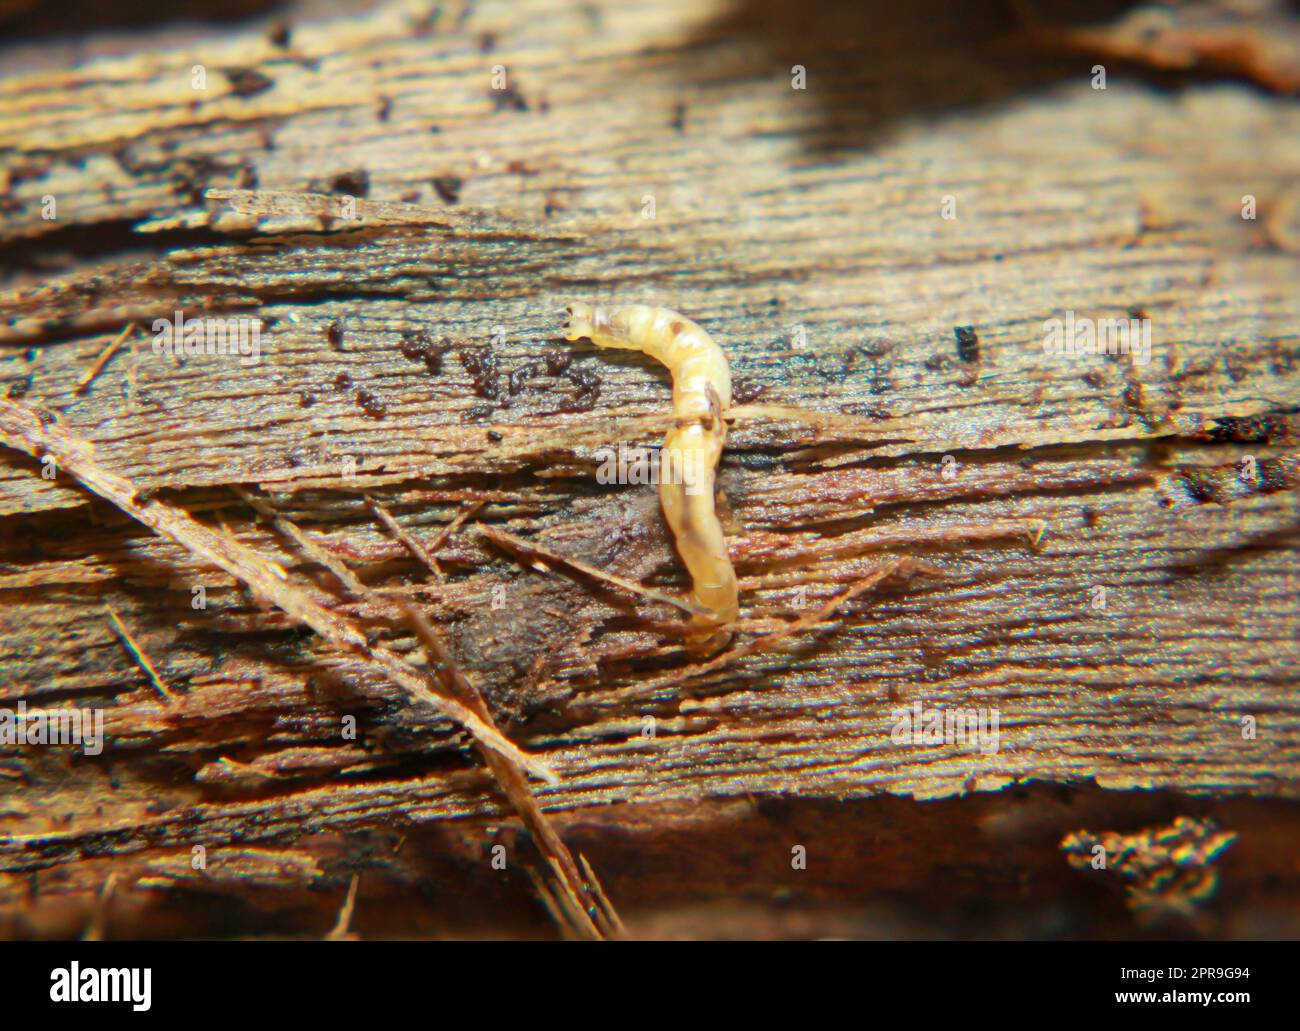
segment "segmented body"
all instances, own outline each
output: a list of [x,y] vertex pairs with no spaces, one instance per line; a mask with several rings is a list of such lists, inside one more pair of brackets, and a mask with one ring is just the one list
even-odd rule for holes
[[662,453],[679,459],[687,477],[660,476],[659,493],[662,509],[693,582],[693,600],[711,615],[696,617],[698,636],[712,635],[738,617],[738,588],[722,528],[715,510],[715,474],[726,436],[724,416],[731,403],[731,381],[728,363],[723,351],[701,327],[670,309],[640,305],[607,309],[600,305],[576,303],[567,306],[566,340],[588,338],[599,347],[639,350],[661,361],[673,375],[673,425],[665,436]]

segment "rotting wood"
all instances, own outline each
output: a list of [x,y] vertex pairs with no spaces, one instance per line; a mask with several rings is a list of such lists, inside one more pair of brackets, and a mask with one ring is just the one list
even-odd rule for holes
[[[554,883],[543,896],[560,925],[575,938],[599,940],[617,932],[620,925],[611,905],[598,894],[597,882],[581,874],[577,862],[551,826],[532,793],[524,769],[480,739],[478,748],[499,786],[531,833],[544,860],[549,864]],[[499,730],[480,691],[460,670],[443,637],[414,605],[405,601],[396,602],[409,627],[423,647],[428,664],[448,695],[459,700],[493,731]],[[354,598],[368,598],[372,593],[343,562],[329,553],[296,526],[258,499],[239,490],[239,495],[301,548],[304,554],[325,566]],[[449,525],[447,535],[472,509],[464,509]],[[412,539],[404,533],[398,538],[411,548]],[[427,554],[417,551],[417,557],[428,558]]]
[[[1294,450],[1300,308],[1293,238],[1296,107],[1242,86],[1205,80],[1169,94],[1114,69],[1104,95],[1088,88],[1091,61],[1007,59],[984,48],[1011,29],[999,5],[879,5],[670,4],[635,17],[600,4],[583,16],[540,1],[414,32],[415,14],[390,4],[359,21],[295,25],[293,59],[246,26],[196,44],[89,58],[77,86],[59,69],[13,73],[0,82],[4,257],[16,266],[0,299],[4,387],[93,443],[104,464],[308,578],[318,572],[251,519],[228,488],[254,490],[351,566],[377,597],[340,605],[404,656],[416,653],[392,598],[422,603],[515,741],[552,758],[566,780],[538,798],[568,838],[585,824],[606,829],[590,854],[616,898],[646,905],[618,836],[680,804],[726,828],[725,805],[778,794],[806,814],[827,797],[878,820],[888,795],[950,798],[935,827],[1000,804],[1018,781],[1104,785],[1119,812],[1134,812],[1150,789],[1178,807],[1253,798],[1283,827],[1300,781]],[[0,471],[4,701],[105,703],[113,771],[36,755],[0,769],[6,926],[51,926],[62,898],[94,898],[113,868],[122,871],[115,906],[130,904],[135,865],[202,844],[217,852],[302,839],[340,890],[370,858],[355,842],[396,822],[414,850],[447,828],[488,841],[503,811],[483,772],[464,768],[464,739],[348,656],[324,653],[193,558],[11,456]],[[649,364],[578,355],[554,376],[544,366],[557,301],[575,291],[605,299],[672,304],[726,341],[737,377],[762,390],[759,407],[821,411],[821,421],[737,415],[721,470],[748,632],[774,633],[888,562],[913,554],[945,571],[856,601],[838,624],[647,698],[646,684],[684,669],[680,651],[622,599],[518,568],[467,533],[445,540],[440,585],[370,518],[369,495],[426,542],[467,504],[486,501],[485,523],[668,594],[685,586],[648,488],[594,484],[594,448],[660,437],[664,377]],[[147,327],[177,308],[265,319],[263,363],[118,358],[79,396],[75,388],[125,322]],[[900,749],[888,739],[892,711],[919,699],[932,706],[998,706],[1008,747],[996,757]],[[1152,363],[1048,360],[1041,348],[1041,320],[1067,309],[1100,318],[1146,312],[1158,330]],[[179,696],[165,712],[106,625],[104,600],[121,612]],[[275,85],[249,97],[221,78],[193,107],[188,72],[195,61],[253,66]],[[711,863],[746,878],[777,861],[785,829],[746,867],[730,868],[707,832],[689,839],[696,884]],[[366,740],[349,748],[321,743],[342,698],[360,714]],[[1040,550],[977,534],[1019,519],[1048,523]],[[401,347],[412,329],[452,343],[437,372]],[[485,83],[502,62],[530,110],[497,109]],[[333,219],[342,198],[321,193],[368,173],[355,225]],[[1244,882],[1266,897],[1258,846],[1248,869],[1226,856],[1223,893]],[[1217,424],[1277,418],[1259,439],[1215,438]],[[1246,457],[1282,473],[1267,493],[1238,474]],[[964,362],[953,328],[975,327],[979,360]],[[1100,828],[1127,829],[1097,810],[1057,829]],[[891,883],[842,857],[843,882]],[[793,63],[810,68],[809,91],[788,89]],[[60,220],[38,217],[44,194],[58,194]],[[358,892],[390,899],[378,871]],[[486,868],[471,843],[460,854],[466,871]],[[943,195],[957,197],[958,219],[937,218]],[[1259,199],[1259,221],[1240,217],[1244,194]],[[1240,738],[1245,715],[1259,718],[1259,740]],[[647,191],[659,200],[653,223],[639,217]],[[357,402],[362,389],[381,401],[382,419]],[[196,585],[208,586],[208,610],[189,607]],[[301,902],[286,879],[264,889]],[[1268,838],[1259,818],[1240,847]],[[239,899],[238,877],[212,888]]]
[[339,647],[349,649],[369,660],[412,695],[460,723],[483,743],[545,780],[554,782],[554,775],[545,764],[527,756],[457,702],[434,694],[422,681],[420,673],[387,649],[372,647],[358,628],[323,607],[303,590],[293,587],[283,569],[225,535],[215,535],[181,510],[154,500],[141,503],[132,484],[99,465],[85,442],[44,424],[36,413],[12,402],[0,400],[0,443],[55,463],[55,468],[65,470],[87,488],[104,497],[156,533],[163,535],[243,581],[255,595],[273,603]]

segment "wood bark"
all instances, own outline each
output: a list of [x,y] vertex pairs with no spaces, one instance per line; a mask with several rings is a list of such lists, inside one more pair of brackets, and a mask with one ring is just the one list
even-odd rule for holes
[[[91,443],[101,465],[262,553],[397,653],[417,651],[393,598],[413,600],[446,634],[504,733],[562,777],[534,789],[569,841],[579,841],[634,934],[1142,933],[1139,918],[1067,864],[1059,840],[1072,830],[1127,831],[1194,814],[1238,833],[1218,897],[1190,934],[1295,934],[1300,927],[1300,724],[1295,436],[1300,395],[1300,112],[1293,101],[1236,80],[1160,82],[1118,68],[1095,90],[1091,58],[1010,46],[1018,28],[1000,4],[658,3],[652,10],[534,0],[505,6],[385,4],[363,13],[282,12],[209,29],[92,30],[79,64],[35,36],[15,38],[0,92],[1,389]],[[362,872],[356,925],[384,934],[547,933],[502,796],[456,726],[251,597],[240,585],[23,454],[0,453],[0,705],[103,707],[109,741],[102,757],[28,747],[0,758],[0,929],[14,936],[79,934],[109,872],[120,874],[108,934],[324,933],[353,873]],[[489,524],[664,592],[688,587],[650,485],[598,483],[602,445],[653,446],[670,407],[667,374],[647,359],[561,343],[557,311],[569,298],[665,304],[700,322],[728,352],[741,397],[719,477],[742,600],[742,640],[777,630],[893,558],[917,557],[943,575],[894,578],[813,630],[699,676],[671,630],[679,614],[558,568],[527,568],[476,530]],[[174,314],[258,320],[261,360],[156,354],[153,324]],[[1151,359],[1045,353],[1045,320],[1150,319]],[[899,743],[899,712],[914,707],[997,711],[998,751]],[[354,601],[230,488],[252,491],[350,565],[375,594]],[[440,580],[373,518],[370,496],[426,546],[469,504],[484,504],[436,549]],[[178,697],[162,700],[105,615],[108,603]],[[87,370],[128,323],[140,327],[86,384]],[[969,910],[983,896],[1004,904],[1002,923]],[[793,846],[808,848],[808,871],[790,871]],[[499,841],[512,859],[505,873],[490,866]],[[1060,926],[1033,916],[1050,899]]]

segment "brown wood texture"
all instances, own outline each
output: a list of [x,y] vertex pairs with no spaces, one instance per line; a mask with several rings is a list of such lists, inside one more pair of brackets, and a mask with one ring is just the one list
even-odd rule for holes
[[[1153,81],[1115,68],[1097,90],[1088,56],[1048,57],[1010,42],[1018,27],[1000,4],[662,3],[651,7],[535,1],[459,8],[389,3],[360,14],[303,8],[285,40],[271,15],[218,28],[109,35],[81,61],[18,39],[0,86],[1,381],[11,397],[91,442],[101,465],[263,553],[397,652],[416,652],[392,598],[413,599],[446,634],[507,735],[562,777],[536,794],[590,853],[612,898],[639,906],[641,933],[693,933],[728,922],[707,907],[730,873],[780,893],[798,889],[754,872],[788,862],[798,812],[854,891],[819,881],[809,916],[762,933],[813,933],[837,899],[926,888],[920,872],[874,882],[842,850],[881,848],[881,869],[935,871],[932,860],[846,829],[857,818],[935,829],[982,816],[1030,781],[1083,792],[1088,804],[1037,821],[1042,891],[1067,896],[1079,882],[1055,846],[1068,830],[1114,828],[1186,811],[1257,829],[1271,812],[1293,857],[1300,767],[1300,571],[1293,454],[1300,396],[1300,113],[1295,102],[1235,80]],[[102,706],[110,742],[100,758],[33,748],[0,759],[0,926],[13,934],[72,934],[107,873],[118,870],[129,898],[113,925],[182,934],[224,926],[203,906],[158,903],[160,883],[186,886],[195,845],[228,873],[201,877],[203,895],[280,913],[279,924],[233,919],[228,930],[323,930],[352,872],[373,870],[372,913],[417,890],[421,866],[462,862],[468,892],[482,880],[482,913],[527,887],[498,879],[486,853],[508,811],[460,731],[351,658],[332,651],[240,586],[25,455],[0,452],[0,704]],[[719,475],[748,639],[777,629],[895,557],[922,558],[942,575],[894,578],[811,631],[698,676],[670,629],[678,614],[562,571],[527,568],[476,530],[490,524],[662,591],[687,587],[651,485],[597,483],[600,446],[655,444],[668,411],[668,376],[646,358],[561,344],[557,311],[570,298],[669,305],[703,324],[726,349],[743,392]],[[180,308],[188,316],[260,319],[261,360],[155,354],[151,326]],[[1261,837],[1243,841],[1235,899],[1286,915],[1216,927],[1241,933],[1300,928],[1300,869],[1266,864]],[[1151,362],[1044,353],[1044,319],[1150,318]],[[896,744],[896,710],[914,705],[998,711],[999,750]],[[249,489],[321,541],[377,593],[354,601],[230,489]],[[485,504],[438,548],[439,581],[374,519],[370,495],[426,546],[470,503]],[[442,897],[408,921],[372,918],[383,933],[473,932],[472,905]],[[110,603],[178,697],[162,700],[112,627]],[[664,902],[687,881],[704,915],[672,917]],[[738,826],[758,842],[730,867],[716,857]],[[141,327],[81,390],[95,359],[129,322]],[[956,327],[977,333],[977,354],[959,354]]]

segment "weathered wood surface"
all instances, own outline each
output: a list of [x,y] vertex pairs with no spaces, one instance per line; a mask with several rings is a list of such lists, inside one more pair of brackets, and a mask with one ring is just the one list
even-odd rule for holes
[[[1270,441],[1207,442],[1214,418],[1283,412],[1299,403],[1298,108],[1244,84],[1207,81],[1169,92],[1117,72],[1095,91],[1087,58],[1047,62],[1000,46],[1011,27],[984,5],[663,4],[648,12],[542,1],[430,15],[425,7],[389,3],[362,17],[298,21],[283,46],[260,24],[176,40],[162,33],[69,71],[20,46],[0,89],[0,248],[10,271],[0,303],[0,380],[94,444],[102,464],[259,548],[402,650],[413,646],[390,608],[349,602],[227,488],[251,487],[349,561],[369,585],[415,598],[445,628],[512,739],[552,762],[564,781],[538,792],[554,812],[617,803],[627,820],[709,796],[785,795],[803,799],[956,796],[1031,781],[1283,800],[1300,786],[1295,493],[1245,491],[1230,505],[1202,504],[1173,469],[1274,458],[1294,448],[1295,416],[1280,415]],[[1,454],[0,703],[105,705],[110,744],[102,760],[23,752],[0,765],[0,867],[15,928],[34,873],[84,895],[112,865],[168,864],[194,846],[280,848],[301,838],[322,868],[349,869],[329,835],[501,812],[497,796],[451,727],[253,603],[239,587],[18,454]],[[727,349],[754,402],[826,413],[823,419],[737,418],[721,470],[748,634],[774,629],[894,555],[919,555],[945,575],[894,583],[825,627],[715,673],[675,683],[688,659],[654,623],[671,617],[568,577],[527,570],[463,526],[438,553],[447,579],[437,583],[371,517],[363,496],[379,498],[427,544],[466,502],[488,501],[476,518],[660,588],[685,586],[651,487],[597,484],[595,447],[659,439],[668,379],[647,361],[577,348],[570,376],[531,368],[558,339],[556,310],[571,296],[668,304],[702,322]],[[251,315],[264,323],[261,362],[155,356],[147,329],[179,307],[188,315]],[[1150,316],[1152,362],[1045,355],[1042,322],[1070,311],[1095,318]],[[913,703],[999,711],[998,753],[893,744],[894,710]],[[165,708],[112,631],[108,600],[182,697]],[[1047,522],[1039,548],[1017,539],[941,541],[946,530],[1020,518]],[[77,386],[106,344],[132,320],[146,330],[80,394]],[[403,345],[404,332],[450,341],[437,372]],[[978,361],[958,357],[954,326],[977,329]],[[340,715],[359,718],[359,741],[340,741]],[[271,192],[290,210],[259,222]],[[790,89],[793,64],[807,67],[807,90]],[[493,66],[506,67],[510,91],[492,90]],[[1243,194],[1257,198],[1259,219],[1242,220]],[[621,873],[601,870],[616,903]]]

